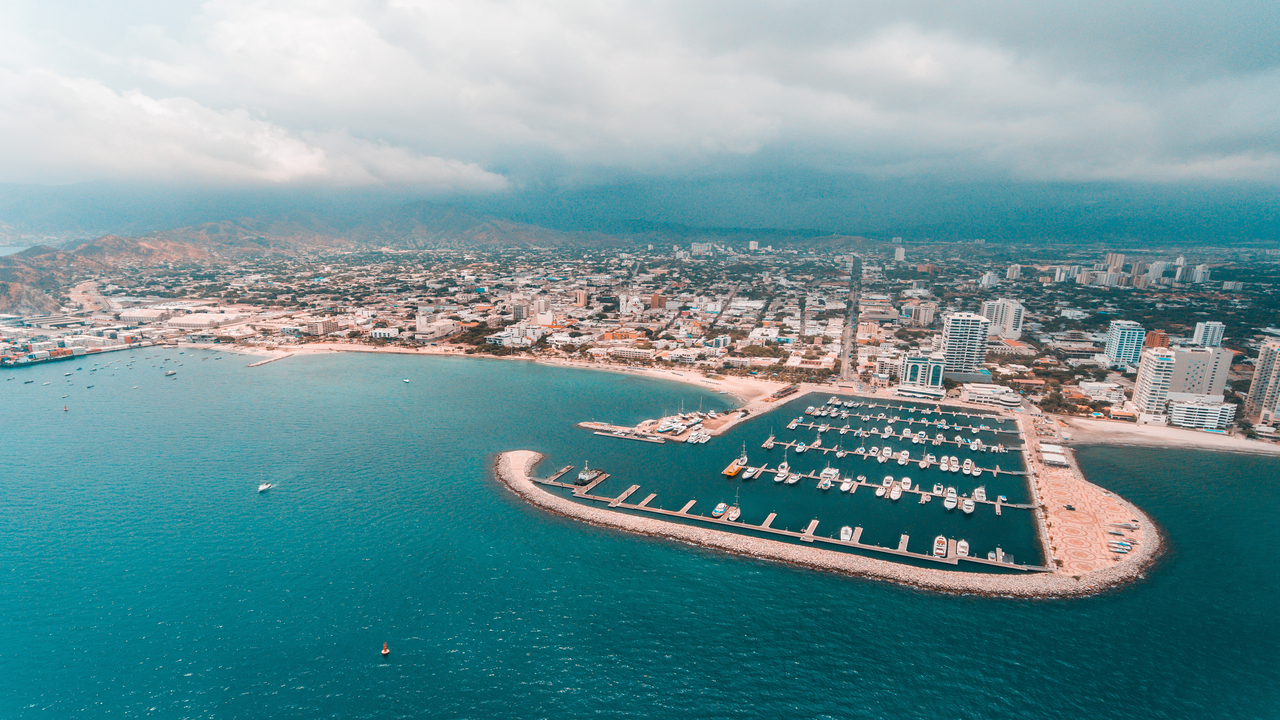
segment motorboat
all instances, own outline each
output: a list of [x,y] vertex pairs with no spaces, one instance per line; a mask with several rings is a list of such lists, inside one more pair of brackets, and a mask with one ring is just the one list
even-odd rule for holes
[[933,549],[933,554],[937,557],[945,557],[947,553],[947,541],[945,537],[940,535],[935,538]]
[[800,441],[795,447],[795,451],[798,453],[803,453],[809,448],[806,444]]
[[975,504],[973,499],[965,497],[963,500],[961,505],[962,509],[965,514],[972,514],[975,508]]
[[817,484],[818,489],[825,491],[830,490],[833,485],[832,481],[828,478],[824,478],[819,481],[818,486]]
[[845,526],[841,528],[840,535],[840,540],[843,542],[849,542],[852,536],[852,528],[849,526]]
[[886,487],[877,487],[875,493],[876,497],[882,497],[885,495]]
[[716,505],[711,514],[713,518],[721,518],[726,514],[728,507],[726,503],[722,502]]
[[774,446],[775,440],[775,436],[771,433],[770,435],[762,445],[762,448],[766,449],[770,449]]
[[878,458],[878,462],[883,463],[888,461],[891,456],[891,452],[889,448],[885,448],[882,453]]
[[879,456],[879,448],[873,445],[867,453],[868,457],[874,458]]
[[847,455],[847,451],[843,450],[842,448],[838,446],[836,452],[836,458],[843,459]]
[[801,476],[797,473],[790,473],[785,481],[785,484],[789,485],[793,485],[799,482]]
[[258,486],[257,492],[261,493],[267,491],[275,486],[271,483],[263,483]]
[[969,544],[966,540],[962,539],[957,542],[956,551],[956,555],[959,557],[968,557],[969,553]]
[[912,489],[913,481],[907,477],[903,477],[900,481],[901,486],[904,491],[908,491]]
[[972,477],[978,477],[982,473],[982,469],[975,464],[972,469],[970,473]]
[[867,451],[865,447],[860,447],[854,450],[854,454],[865,456],[867,455]]
[[850,425],[846,424],[840,429],[839,434],[843,435],[847,434],[850,430]]
[[973,498],[977,501],[987,501],[985,486],[980,486],[975,488],[973,492]]
[[736,521],[740,517],[741,513],[740,508],[736,505],[729,508],[726,514],[725,519],[729,521]]
[[940,496],[944,494],[944,489],[942,485],[943,484],[935,483],[932,489],[932,494]]
[[957,456],[951,456],[949,463],[949,468],[950,472],[959,472],[961,467]]
[[928,457],[923,457],[918,463],[919,469],[926,469],[929,465],[929,461]]
[[958,503],[957,494],[955,488],[951,487],[948,487],[944,499],[944,508],[948,510],[952,510],[956,508]]
[[902,489],[900,485],[894,485],[890,490],[890,500],[896,501],[900,499],[902,495]]
[[882,481],[882,486],[888,488],[894,484],[894,478],[891,476],[885,476]]
[[808,415],[814,415],[817,409],[813,406],[808,406],[804,412],[804,413]]
[[818,426],[817,433],[824,433],[830,430],[830,424],[824,423]]
[[742,480],[748,480],[754,478],[759,471],[759,468],[748,467],[743,471],[742,476]]
[[942,433],[938,433],[935,437],[932,444],[935,446],[939,446],[943,443],[944,439]]
[[972,459],[966,459],[963,464],[962,468],[962,472],[966,475],[971,475],[973,470],[974,466]]
[[909,452],[906,450],[904,450],[899,453],[898,460],[898,464],[901,466],[905,466],[909,461]]
[[864,475],[860,475],[858,476],[857,477],[857,482],[860,483],[866,483],[868,478]]

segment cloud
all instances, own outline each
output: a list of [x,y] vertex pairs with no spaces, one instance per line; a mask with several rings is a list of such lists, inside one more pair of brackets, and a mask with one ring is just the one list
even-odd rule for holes
[[[550,0],[386,0],[212,0],[167,23],[124,12],[124,40],[114,44],[85,30],[65,43],[106,62],[62,62],[27,49],[23,68],[11,52],[0,60],[12,68],[0,77],[0,126],[21,141],[0,152],[11,179],[86,177],[102,173],[281,183],[417,183],[466,191],[490,191],[525,182],[573,183],[622,171],[670,178],[731,173],[745,165],[784,162],[824,173],[960,179],[1280,182],[1280,61],[1274,53],[1275,27],[1263,5],[1232,9],[1243,49],[1221,25],[1207,26],[1192,3],[1174,6],[1158,20],[1096,2],[1068,11],[975,1],[960,11],[928,2],[811,4],[741,3],[722,5],[652,2],[587,3]],[[1107,38],[1131,37],[1129,45],[1095,40],[1100,21]]]
[[483,191],[506,188],[506,179],[472,164],[417,154],[408,149],[355,139],[337,131],[309,138],[249,114],[245,109],[215,111],[188,98],[154,98],[134,89],[119,93],[92,79],[67,77],[47,71],[17,73],[0,69],[0,135],[12,140],[0,145],[0,181],[60,183],[89,177],[188,180],[219,183],[318,183],[358,185],[386,183],[419,184],[438,189]]

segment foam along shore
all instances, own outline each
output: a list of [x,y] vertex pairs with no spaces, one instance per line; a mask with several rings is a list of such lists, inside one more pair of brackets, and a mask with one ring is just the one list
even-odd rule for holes
[[1223,434],[1209,433],[1199,430],[1157,425],[1138,425],[1134,423],[1121,421],[1058,417],[1059,422],[1066,425],[1064,441],[1074,445],[1123,445],[1161,447],[1194,448],[1217,451],[1280,455],[1280,444]]
[[1160,541],[1151,521],[1134,508],[1144,529],[1143,542],[1119,561],[1092,572],[1074,575],[1064,570],[1031,574],[997,574],[950,571],[916,567],[894,562],[712,529],[641,517],[577,503],[548,491],[535,482],[531,472],[543,456],[535,451],[519,450],[501,453],[494,462],[495,475],[507,488],[534,505],[559,515],[648,536],[668,538],[755,558],[785,562],[809,568],[892,582],[945,593],[1037,598],[1047,598],[1092,595],[1136,579],[1158,554]]

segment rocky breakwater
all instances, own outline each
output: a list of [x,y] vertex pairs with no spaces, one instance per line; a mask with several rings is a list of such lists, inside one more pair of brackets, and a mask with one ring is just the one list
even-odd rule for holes
[[754,558],[785,562],[813,569],[831,571],[853,576],[898,583],[937,592],[1009,597],[1048,598],[1092,595],[1138,578],[1155,557],[1159,542],[1153,542],[1107,567],[1083,574],[1072,574],[1064,570],[1021,574],[995,574],[921,568],[863,556],[742,535],[729,531],[685,525],[612,511],[579,503],[547,491],[533,480],[532,471],[543,456],[535,451],[509,451],[499,455],[494,464],[495,477],[512,491],[530,503],[553,513],[597,525],[615,528],[641,535],[679,540]]

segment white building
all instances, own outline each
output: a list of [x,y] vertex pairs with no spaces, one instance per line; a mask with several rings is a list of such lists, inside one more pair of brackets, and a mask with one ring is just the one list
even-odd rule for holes
[[1205,347],[1220,347],[1223,339],[1225,328],[1223,323],[1216,321],[1211,321],[1207,322],[1197,322],[1192,342],[1197,345]]
[[1175,352],[1168,348],[1149,348],[1142,352],[1135,385],[1134,402],[1140,414],[1148,416],[1147,422],[1162,422],[1167,409],[1170,382],[1174,372]]
[[1016,280],[1020,278],[1022,268],[1021,265],[1013,264],[1008,269],[1006,273],[1006,280]]
[[1169,423],[1176,426],[1192,428],[1211,429],[1217,429],[1227,426],[1235,419],[1236,405],[1231,403],[1204,401],[1175,401],[1170,403],[1169,410]]
[[979,285],[984,288],[988,288],[993,287],[998,284],[999,280],[995,273],[988,271],[982,275],[979,281]]
[[1126,399],[1123,387],[1117,383],[1111,382],[1099,382],[1085,381],[1079,383],[1080,391],[1094,401],[1105,401],[1117,406],[1122,405]]
[[[1175,347],[1171,348],[1148,348],[1142,352],[1134,394],[1134,403],[1142,415],[1150,417],[1144,421],[1157,422],[1170,415],[1170,406],[1176,402],[1185,405],[1180,418],[1205,416],[1206,410],[1191,408],[1192,405],[1200,406],[1217,405],[1223,403],[1225,384],[1232,357],[1231,351],[1219,348]],[[1220,409],[1213,412],[1221,414]]]
[[1139,323],[1125,320],[1116,320],[1111,322],[1104,352],[1108,359],[1115,364],[1136,364],[1140,358],[1145,338],[1145,330]]
[[941,399],[946,395],[943,385],[943,380],[946,369],[946,357],[942,352],[924,353],[916,352],[907,354],[902,358],[898,372],[900,385],[895,394],[914,397]]
[[962,401],[1008,408],[1016,408],[1021,407],[1023,397],[1010,388],[999,385],[979,383],[966,383],[962,385],[961,396]]
[[1002,298],[984,302],[981,314],[992,322],[988,332],[1010,339],[1019,339],[1022,331],[1025,308],[1018,300]]
[[1210,271],[1207,265],[1203,264],[1195,266],[1192,278],[1192,283],[1203,283],[1208,282],[1210,275]]
[[894,257],[895,261],[900,262],[905,260],[905,247],[895,247],[895,253]]
[[971,372],[980,367],[985,358],[988,330],[990,323],[988,319],[980,315],[962,312],[945,316],[942,337],[943,350],[947,372]]
[[1271,423],[1280,418],[1280,340],[1268,339],[1261,348],[1255,364],[1255,372],[1244,408],[1245,417],[1255,423]]
[[397,337],[399,334],[399,328],[388,327],[386,328],[375,328],[370,331],[370,337],[376,339],[388,339]]

